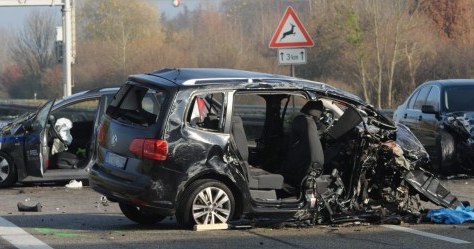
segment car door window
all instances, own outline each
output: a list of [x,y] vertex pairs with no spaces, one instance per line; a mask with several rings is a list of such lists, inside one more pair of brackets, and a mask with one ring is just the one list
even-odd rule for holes
[[221,122],[223,119],[223,104],[226,96],[222,93],[206,93],[204,94],[199,94],[193,97],[189,110],[187,117],[187,123],[192,127],[206,130],[215,131],[223,131],[223,122]]
[[430,90],[431,86],[426,86],[422,88],[419,93],[414,104],[413,109],[417,110],[421,110],[422,104],[423,106],[426,102],[427,97]]
[[435,111],[439,111],[440,95],[440,91],[438,87],[437,86],[433,86],[430,91],[425,104],[433,106]]
[[53,100],[44,105],[38,112],[34,122],[32,126],[34,130],[36,130],[40,131],[44,129],[46,125],[46,122],[48,118],[48,115],[54,102]]
[[419,90],[417,91],[413,94],[409,100],[408,104],[407,105],[407,109],[413,109],[415,101],[420,91]]

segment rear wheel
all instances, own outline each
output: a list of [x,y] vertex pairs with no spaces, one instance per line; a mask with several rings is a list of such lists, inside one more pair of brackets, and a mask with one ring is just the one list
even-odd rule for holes
[[224,183],[210,179],[202,179],[191,184],[184,192],[176,212],[176,216],[178,223],[184,227],[189,228],[196,224],[224,224],[231,220],[233,216],[235,207],[235,202],[234,197],[230,189]]
[[165,216],[150,212],[151,211],[136,206],[123,203],[119,203],[119,206],[123,214],[129,219],[140,224],[149,225],[155,224],[163,220],[163,219],[167,217]]
[[4,153],[0,152],[0,188],[4,187],[8,187],[12,185],[16,182],[17,178],[17,175],[16,168],[13,162],[10,158],[9,156]]

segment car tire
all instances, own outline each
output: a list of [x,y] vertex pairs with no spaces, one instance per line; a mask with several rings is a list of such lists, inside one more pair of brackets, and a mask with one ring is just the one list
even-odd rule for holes
[[0,152],[0,188],[8,187],[13,185],[17,180],[17,171],[12,159],[6,154],[2,152]]
[[129,219],[137,223],[145,225],[152,225],[157,223],[163,220],[166,216],[161,215],[154,213],[149,212],[137,206],[132,205],[124,203],[119,203],[119,206],[123,214]]
[[446,132],[442,131],[440,133],[440,141],[438,146],[439,156],[437,164],[439,172],[443,174],[450,174],[455,172],[454,165],[453,165],[455,150],[455,142],[453,136]]
[[232,192],[224,183],[211,179],[201,179],[189,185],[184,192],[176,212],[176,217],[179,224],[186,228],[191,228],[197,224],[221,224],[226,223],[232,219],[235,209],[235,200]]

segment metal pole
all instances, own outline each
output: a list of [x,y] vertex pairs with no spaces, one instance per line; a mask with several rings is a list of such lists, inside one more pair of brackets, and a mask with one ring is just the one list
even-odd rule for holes
[[291,77],[295,77],[295,67],[292,63],[291,66]]
[[64,5],[62,11],[63,19],[62,17],[63,25],[64,43],[63,50],[63,54],[64,58],[63,63],[63,83],[64,91],[63,93],[64,97],[70,96],[72,93],[72,52],[71,54],[72,46],[72,25],[71,4],[71,0],[64,0]]

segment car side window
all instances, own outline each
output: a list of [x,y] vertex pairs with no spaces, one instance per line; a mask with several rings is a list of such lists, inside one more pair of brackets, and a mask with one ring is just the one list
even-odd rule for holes
[[425,104],[433,106],[435,111],[439,111],[440,101],[440,91],[438,87],[437,86],[433,86],[430,91]]
[[409,100],[408,104],[407,105],[407,109],[413,109],[414,104],[417,97],[419,93],[419,90],[417,91],[413,94]]
[[199,94],[194,96],[189,109],[187,117],[187,122],[191,127],[218,132],[223,131],[223,123],[221,122],[223,119],[223,104],[226,96],[222,93],[206,93],[204,94]]
[[419,110],[421,110],[422,105],[424,105],[426,101],[426,99],[430,90],[431,86],[424,86],[420,91],[415,101],[414,105],[412,109]]
[[166,96],[166,92],[133,85],[126,84],[117,92],[107,109],[106,113],[114,119],[135,125],[147,127],[156,124],[161,110],[162,104]]

